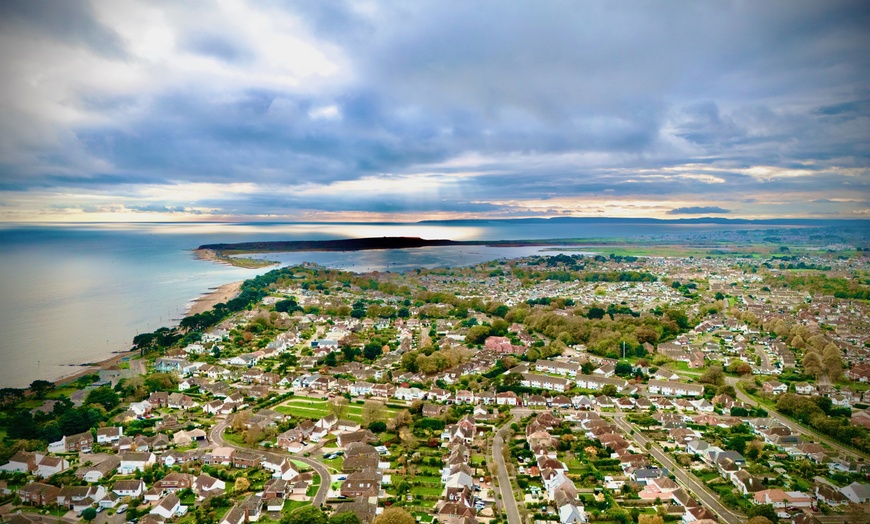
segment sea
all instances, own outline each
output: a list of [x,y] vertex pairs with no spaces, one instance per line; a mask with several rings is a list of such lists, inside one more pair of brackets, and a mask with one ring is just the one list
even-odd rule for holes
[[[312,240],[396,236],[459,240],[506,240],[574,238],[613,238],[712,233],[749,227],[718,224],[583,223],[536,221],[471,221],[435,223],[167,223],[0,225],[0,387],[25,387],[36,379],[54,380],[80,372],[82,365],[97,362],[130,349],[134,335],[177,324],[195,299],[220,285],[251,278],[272,268],[244,269],[197,259],[191,251],[201,244],[280,240]],[[410,270],[416,268],[463,266],[501,258],[514,258],[540,253],[554,254],[560,250],[537,247],[448,246],[379,251],[270,253],[266,258],[288,265],[311,262],[330,267],[358,272]]]

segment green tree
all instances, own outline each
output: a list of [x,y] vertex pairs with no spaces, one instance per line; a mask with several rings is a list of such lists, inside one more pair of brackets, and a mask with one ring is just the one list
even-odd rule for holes
[[92,521],[96,518],[97,514],[96,509],[92,507],[88,507],[83,511],[81,515],[84,520],[88,522]]
[[359,517],[354,513],[350,511],[344,511],[346,512],[336,513],[330,516],[328,520],[328,524],[361,524]]
[[29,387],[30,391],[38,398],[44,398],[47,392],[51,390],[55,387],[54,383],[46,380],[35,380],[31,382]]
[[281,519],[281,524],[329,524],[326,515],[321,508],[311,505],[295,508],[290,514]]
[[761,516],[766,518],[774,523],[778,522],[778,517],[774,508],[771,504],[764,504],[760,505],[756,505],[751,507],[747,510],[747,515],[750,519],[757,516]]
[[97,404],[109,411],[116,407],[121,402],[118,394],[107,386],[103,386],[92,390],[87,395],[85,401],[85,405],[93,404]]

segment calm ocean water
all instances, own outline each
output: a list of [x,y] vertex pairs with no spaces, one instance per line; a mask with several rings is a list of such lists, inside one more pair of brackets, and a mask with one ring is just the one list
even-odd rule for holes
[[[190,251],[204,243],[395,236],[471,240],[618,237],[735,229],[727,226],[698,226],[609,224],[579,227],[575,224],[480,222],[476,223],[428,224],[151,224],[32,226],[0,226],[0,369],[0,387],[24,387],[35,379],[55,379],[79,371],[78,364],[102,360],[116,351],[129,349],[134,335],[175,323],[184,313],[192,300],[220,284],[246,279],[269,270],[248,270],[196,260]],[[306,253],[270,254],[268,258],[291,264],[306,261],[359,272],[377,270],[399,271],[413,268],[466,265],[499,258],[511,258],[536,253],[539,248],[490,248],[474,246],[343,253]]]

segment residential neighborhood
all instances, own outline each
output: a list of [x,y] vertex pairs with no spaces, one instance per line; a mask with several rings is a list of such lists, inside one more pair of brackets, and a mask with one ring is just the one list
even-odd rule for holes
[[[852,274],[867,274],[867,256],[838,257],[808,250],[804,254],[752,259],[733,257],[538,256],[461,268],[394,273],[353,274],[309,264],[279,269],[242,291],[235,306],[183,319],[176,331],[137,336],[139,352],[113,368],[60,385],[35,383],[28,391],[3,392],[5,453],[0,472],[5,501],[0,514],[6,522],[286,522],[297,509],[316,505],[331,515],[349,513],[368,524],[389,508],[401,508],[422,523],[564,524],[647,520],[738,523],[760,515],[774,522],[827,524],[866,514],[870,488],[870,303],[809,280],[804,273],[821,274],[834,284]],[[793,264],[826,269],[794,273]]]

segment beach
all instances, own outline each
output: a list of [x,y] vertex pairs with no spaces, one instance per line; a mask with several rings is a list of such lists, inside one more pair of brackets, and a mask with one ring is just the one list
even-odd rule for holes
[[194,315],[211,310],[216,304],[229,301],[237,296],[240,290],[243,281],[239,281],[220,286],[194,300],[192,304],[184,316]]

